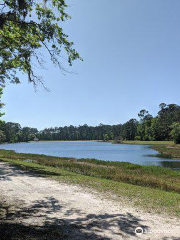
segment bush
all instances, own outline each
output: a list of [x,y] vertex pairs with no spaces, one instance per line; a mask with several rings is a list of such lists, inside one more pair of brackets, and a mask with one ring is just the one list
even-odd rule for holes
[[171,133],[171,135],[173,139],[175,144],[180,144],[180,123],[173,123],[171,127],[172,128]]
[[141,139],[141,137],[139,136],[135,136],[135,140],[140,141]]

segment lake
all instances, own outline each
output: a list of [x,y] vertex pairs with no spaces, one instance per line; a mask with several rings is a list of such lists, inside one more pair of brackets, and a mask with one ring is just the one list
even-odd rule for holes
[[106,142],[81,141],[80,141],[76,142],[40,142],[24,143],[6,144],[0,145],[0,149],[13,150],[20,153],[26,153],[43,154],[47,155],[63,157],[86,158],[93,158],[101,160],[110,161],[128,162],[143,165],[153,165],[167,167],[174,169],[180,170],[180,160],[172,160],[164,158],[159,158],[155,156],[153,158],[147,155],[154,155],[158,153],[156,150],[150,149],[148,145],[138,145],[118,144],[114,144]]

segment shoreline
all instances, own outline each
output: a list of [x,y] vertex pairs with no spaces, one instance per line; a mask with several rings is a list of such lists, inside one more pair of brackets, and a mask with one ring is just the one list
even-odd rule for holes
[[18,167],[24,170],[31,171],[43,177],[51,178],[60,181],[82,186],[83,187],[89,187],[97,191],[111,194],[120,195],[129,199],[139,206],[138,207],[154,211],[164,211],[165,206],[167,213],[180,217],[180,211],[179,207],[180,197],[180,172],[165,168],[156,166],[143,166],[135,164],[131,164],[126,162],[108,162],[92,159],[78,159],[54,157],[50,156],[34,154],[24,154],[6,150],[0,150],[0,158],[1,162],[5,162]]
[[175,145],[172,141],[123,141],[125,142],[121,144],[139,145],[149,145],[150,148],[158,152],[158,154],[152,155],[152,157],[165,158],[172,160],[170,159],[180,159],[180,144]]
[[38,141],[37,142],[35,141],[21,142],[7,143],[9,142],[1,143],[0,144],[0,145],[9,144],[24,143],[31,143],[46,142],[105,142],[102,140],[42,140]]
[[[150,148],[158,152],[157,154],[148,155],[151,157],[163,158],[170,159],[176,159],[180,160],[180,143],[179,145],[175,145],[172,141],[124,141],[120,143],[118,143],[111,141],[109,141],[105,143],[118,144],[137,145],[149,145],[149,149]],[[67,141],[61,140],[45,140],[41,141],[37,141],[39,142],[31,141],[27,142],[9,143],[1,143],[0,145],[9,144],[17,144],[35,143],[44,143],[59,142],[61,143],[66,142],[64,143],[73,142],[95,142],[104,143],[104,141],[102,140],[76,140],[72,141],[72,140]]]

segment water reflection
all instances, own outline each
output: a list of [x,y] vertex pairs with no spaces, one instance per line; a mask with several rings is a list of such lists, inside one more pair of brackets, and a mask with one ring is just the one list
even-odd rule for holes
[[164,167],[170,168],[176,170],[180,170],[180,161],[178,160],[174,160],[170,161],[163,161],[161,162],[161,166]]
[[171,160],[167,158],[158,158],[158,152],[152,149],[147,145],[137,145],[119,144],[115,144],[104,142],[86,142],[81,141],[77,142],[48,142],[26,143],[6,144],[0,145],[0,149],[14,150],[21,153],[26,153],[43,154],[47,155],[63,157],[86,158],[93,158],[106,161],[111,161],[128,162],[136,164],[145,165],[153,165],[166,167],[180,170],[180,160]]

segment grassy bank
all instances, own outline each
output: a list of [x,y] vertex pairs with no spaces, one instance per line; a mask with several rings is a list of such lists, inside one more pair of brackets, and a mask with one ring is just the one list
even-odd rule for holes
[[151,148],[159,152],[160,153],[155,156],[162,158],[176,159],[180,159],[180,145],[176,145],[171,141],[123,141],[124,144],[128,144],[145,145],[151,145]]
[[[107,168],[111,169],[116,168],[117,170],[116,174],[120,174],[119,169],[126,169],[125,172],[134,173],[139,169],[135,164],[135,166],[126,164],[123,167],[117,164],[115,167],[115,163],[109,163],[109,166],[107,167],[107,163],[99,163],[94,160],[90,160],[86,164],[82,159],[80,163],[73,159],[69,159],[56,158],[47,156],[27,154],[16,154],[11,151],[0,151],[0,159],[13,165],[17,165],[23,169],[32,171],[40,175],[40,176],[52,178],[57,180],[71,184],[77,184],[83,187],[89,187],[93,190],[104,193],[107,198],[114,196],[118,201],[123,201],[141,209],[141,208],[158,213],[167,213],[173,216],[180,216],[180,194],[176,192],[169,192],[162,190],[160,186],[155,188],[143,186],[143,181],[140,186],[123,182],[118,178],[114,180],[111,179],[113,175],[109,175],[109,177],[100,175],[94,176],[95,174],[90,166],[88,173],[87,169],[90,165],[88,164],[94,164],[99,171],[102,171]],[[169,185],[172,180],[173,180],[179,184],[179,173],[163,169],[160,175],[160,169],[156,169],[152,175],[157,179],[161,179],[162,182],[164,175],[164,180],[169,181]],[[66,165],[63,166],[61,165],[63,161],[68,162],[73,166],[71,168]],[[141,174],[138,179],[143,178],[143,167],[141,170]],[[77,163],[75,170],[73,164],[74,160]],[[84,166],[84,171],[82,171],[82,166]],[[49,164],[46,164],[48,160]],[[79,169],[79,172],[76,170]]]
[[159,152],[160,153],[156,155],[159,157],[163,157],[161,158],[166,157],[172,159],[180,159],[180,145],[162,145],[156,146],[158,145],[153,145],[152,148],[153,149]]
[[124,162],[112,162],[102,161],[94,159],[82,159],[64,158],[47,156],[43,155],[31,154],[15,153],[14,151],[0,150],[0,159],[7,161],[15,160],[24,162],[29,162],[33,164],[39,164],[44,166],[53,167],[66,170],[77,173],[83,175],[112,180],[118,182],[122,182],[129,183],[134,185],[145,186],[153,188],[161,189],[167,191],[172,191],[180,193],[180,172],[169,169],[156,166],[143,166],[135,164]]
[[174,144],[173,141],[123,141],[124,144],[134,144],[139,145],[137,144],[142,145],[173,145]]

